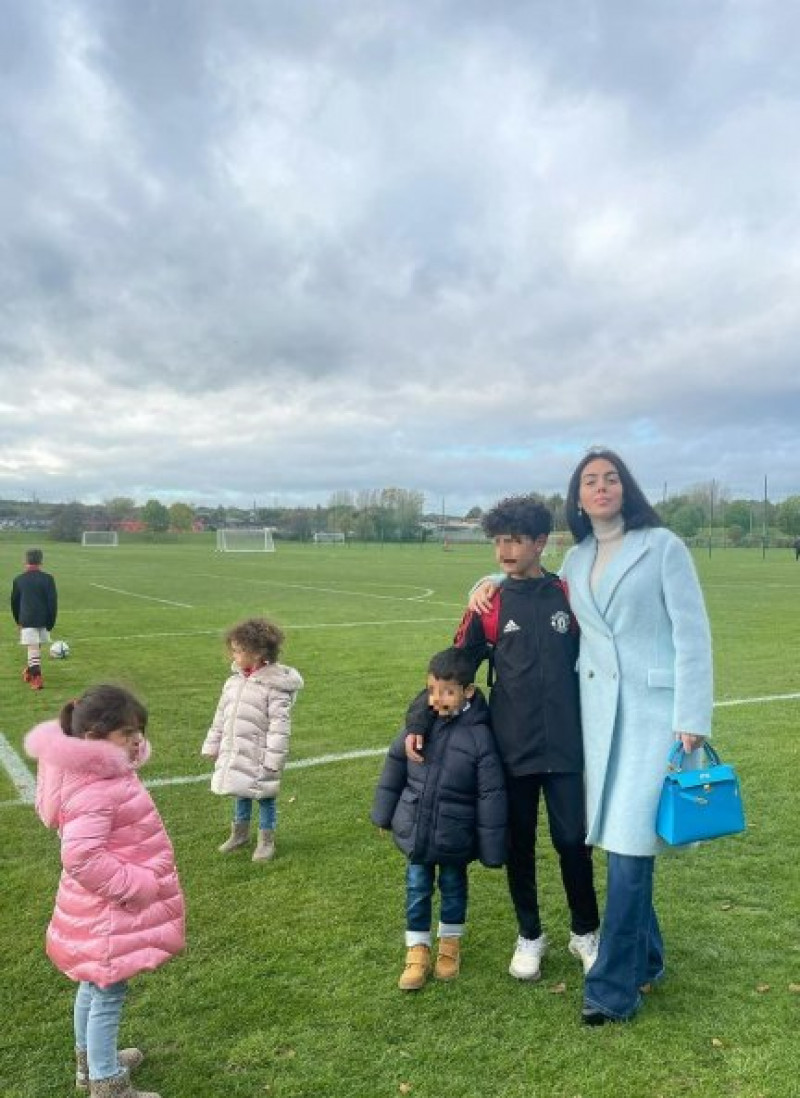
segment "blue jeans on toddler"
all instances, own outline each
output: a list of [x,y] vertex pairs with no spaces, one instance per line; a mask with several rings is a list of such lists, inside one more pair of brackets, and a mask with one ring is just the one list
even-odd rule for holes
[[75,1048],[87,1052],[90,1080],[106,1079],[118,1075],[121,1069],[118,1058],[118,1034],[122,1009],[127,991],[127,982],[123,981],[104,987],[88,981],[81,981],[77,990],[74,1005]]
[[[259,830],[275,830],[277,819],[277,807],[275,798],[265,798],[257,801],[259,808]],[[253,799],[236,797],[235,801],[234,816],[234,822],[239,823],[250,822],[252,811]]]
[[440,923],[438,929],[438,937],[459,937],[463,935],[466,916],[468,893],[467,864],[417,864],[408,862],[406,874],[406,947],[421,944],[431,945],[432,900],[438,867],[438,884],[441,897]]
[[643,985],[660,980],[664,970],[664,947],[653,903],[654,857],[624,855],[609,852],[607,870],[607,894],[597,959],[584,980],[584,1006],[599,1011],[616,1020],[625,1020],[635,1014],[641,1003]]

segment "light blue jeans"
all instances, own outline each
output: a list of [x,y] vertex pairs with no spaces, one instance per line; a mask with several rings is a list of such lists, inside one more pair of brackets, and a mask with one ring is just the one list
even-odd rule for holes
[[106,1079],[118,1075],[121,1069],[118,1058],[118,1034],[122,1009],[127,991],[127,982],[123,981],[104,987],[88,981],[81,981],[77,990],[74,1005],[75,1048],[87,1052],[90,1080]]
[[[277,806],[275,798],[265,798],[257,801],[259,808],[259,830],[275,830],[277,819]],[[250,798],[235,798],[234,819],[236,823],[250,822],[253,802]]]

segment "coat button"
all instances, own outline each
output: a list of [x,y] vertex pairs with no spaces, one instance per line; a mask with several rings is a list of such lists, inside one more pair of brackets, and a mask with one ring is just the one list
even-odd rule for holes
[[594,676],[594,671],[590,670],[589,672],[588,670],[587,677],[589,678],[593,678]]

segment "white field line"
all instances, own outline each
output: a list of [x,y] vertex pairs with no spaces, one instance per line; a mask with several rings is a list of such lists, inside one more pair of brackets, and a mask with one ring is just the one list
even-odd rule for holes
[[800,693],[788,693],[790,694],[771,695],[748,698],[724,700],[715,702],[713,707],[718,708],[756,704],[764,704],[779,701],[795,700],[800,699]]
[[[362,749],[341,753],[325,755],[287,762],[285,769],[301,769],[320,766],[348,760],[381,756],[386,754],[388,747],[373,749]],[[189,784],[204,782],[208,783],[211,779],[211,772],[204,774],[173,778],[154,779],[143,784],[150,788]]]
[[194,609],[192,605],[170,600],[145,595],[96,583],[90,583],[89,586],[114,593],[118,593],[125,596],[148,601],[152,601],[181,608]]
[[23,760],[10,744],[4,735],[0,732],[0,763],[7,773],[20,795],[18,802],[5,802],[9,803],[15,803],[34,804],[35,794],[36,783],[34,778]]
[[[337,623],[311,623],[282,626],[288,631],[293,632],[301,630],[326,629],[348,629],[366,627],[380,627],[412,624],[417,625],[422,624],[448,622],[453,623],[453,616],[445,618],[401,619],[370,621],[352,621]],[[87,636],[70,636],[70,643],[79,642],[83,643],[92,642],[125,641],[139,639],[177,638],[199,636],[223,636],[224,628],[177,631],[147,632],[149,633],[106,636],[94,634]]]
[[[34,802],[35,781],[22,760],[0,732],[0,760],[20,793],[20,799],[0,802],[0,808],[29,804]],[[385,746],[381,748],[355,750],[350,752],[323,755],[287,762],[286,769],[303,769],[356,759],[383,756],[387,750]],[[725,700],[713,703],[715,708],[798,700],[800,693],[785,694]],[[210,782],[210,773],[198,775],[153,779],[144,783],[149,788],[158,788]]]
[[[346,596],[353,598],[371,599],[385,601],[404,601],[402,602],[429,600],[435,589],[416,588],[421,594],[408,596],[376,594],[363,591],[353,591],[341,588],[333,588],[284,582],[275,580],[250,579],[241,577],[224,577],[217,573],[196,572],[191,575],[203,578],[224,579],[226,583],[237,582],[250,586],[267,586]],[[415,585],[387,584],[380,584],[381,587],[393,586],[398,588],[415,589]],[[454,605],[451,603],[430,603],[434,605]]]

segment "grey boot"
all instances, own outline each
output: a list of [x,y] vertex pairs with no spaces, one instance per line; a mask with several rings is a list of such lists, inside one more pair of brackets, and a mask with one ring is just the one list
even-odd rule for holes
[[268,829],[259,829],[257,845],[251,859],[256,862],[267,861],[274,859],[275,854],[275,834],[274,830]]
[[90,1081],[90,1098],[161,1098],[156,1092],[143,1092],[133,1088],[128,1071],[124,1071],[120,1074],[109,1078]]
[[242,822],[234,822],[232,826],[230,837],[222,844],[218,848],[219,852],[226,854],[234,851],[247,844],[249,840],[249,834],[250,826],[248,821]]
[[[83,1090],[89,1090],[89,1075],[87,1051],[83,1049],[76,1049],[76,1088]],[[118,1051],[118,1059],[120,1066],[130,1072],[139,1066],[144,1061],[144,1054],[137,1048],[126,1048]]]

